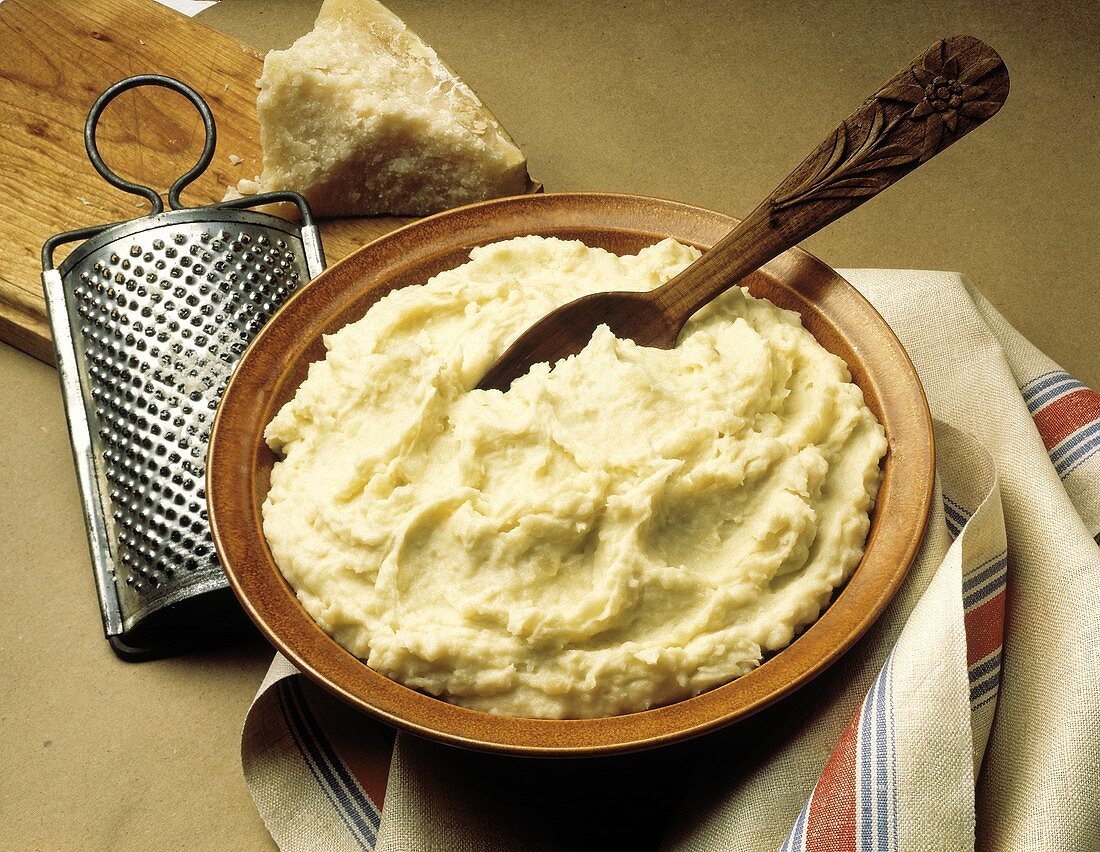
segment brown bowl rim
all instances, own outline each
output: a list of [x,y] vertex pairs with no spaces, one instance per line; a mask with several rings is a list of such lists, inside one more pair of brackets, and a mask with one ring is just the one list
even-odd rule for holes
[[[523,756],[576,757],[626,753],[685,740],[747,718],[805,685],[840,658],[873,624],[896,593],[918,553],[932,505],[935,454],[932,422],[924,392],[912,363],[894,332],[861,294],[826,264],[802,249],[791,249],[759,272],[784,284],[797,276],[855,310],[854,317],[835,317],[857,341],[861,367],[873,364],[865,379],[868,384],[890,378],[894,396],[880,399],[889,444],[883,481],[862,561],[819,618],[785,648],[742,677],[688,699],[636,713],[594,719],[550,720],[499,716],[461,707],[408,688],[377,673],[339,646],[312,621],[278,571],[263,537],[259,503],[250,498],[263,432],[241,431],[240,412],[256,409],[257,395],[271,388],[264,375],[271,361],[287,360],[264,347],[340,279],[374,260],[390,258],[364,293],[379,287],[403,248],[428,256],[422,236],[446,236],[446,249],[464,248],[521,233],[547,233],[562,214],[576,229],[597,228],[623,233],[684,235],[674,228],[639,231],[639,217],[685,229],[691,221],[719,236],[739,221],[716,211],[658,197],[612,193],[580,192],[517,196],[469,205],[418,220],[368,243],[328,269],[296,293],[259,332],[240,359],[221,398],[212,427],[207,456],[207,502],[214,544],[230,585],[246,612],[280,653],[317,684],[358,709],[397,728],[457,747]],[[510,216],[519,216],[529,227],[470,242],[455,240]]]

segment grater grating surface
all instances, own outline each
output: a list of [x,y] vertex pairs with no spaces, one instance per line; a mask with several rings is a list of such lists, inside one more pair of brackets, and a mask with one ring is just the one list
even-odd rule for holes
[[106,501],[117,540],[115,570],[126,609],[136,616],[173,600],[220,574],[209,538],[203,482],[206,444],[216,404],[232,369],[251,337],[301,282],[296,253],[285,237],[271,238],[268,228],[247,225],[233,230],[165,225],[112,241],[86,255],[71,269],[79,271],[69,308],[81,372],[86,375],[90,422],[98,424],[97,435],[107,487]]
[[[300,285],[324,266],[319,241],[303,199],[286,192],[234,202],[236,207],[279,199],[301,203],[305,228],[264,213],[221,206],[163,211],[157,194],[152,215],[126,223],[57,236],[44,248],[44,282],[106,633],[120,655],[135,659],[158,655],[214,628],[226,613],[227,593],[215,603],[210,594],[228,588],[210,539],[204,488],[206,446],[217,403],[233,368],[254,334]],[[106,102],[126,88],[149,83],[183,91],[194,101],[200,96],[170,78],[147,76],[125,80],[105,92],[89,115],[91,160],[108,180],[119,185],[94,150],[94,123]],[[91,235],[53,270],[52,251],[60,242]],[[213,153],[213,118],[209,118],[206,158]],[[178,209],[179,180],[168,197]],[[201,596],[211,598],[208,606],[195,607]],[[201,158],[192,178],[206,166]]]

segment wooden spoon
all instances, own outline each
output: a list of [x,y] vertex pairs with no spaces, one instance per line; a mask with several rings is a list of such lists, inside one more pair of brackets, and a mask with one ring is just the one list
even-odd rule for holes
[[952,36],[936,43],[880,89],[824,140],[772,194],[712,249],[663,286],[648,292],[603,292],[582,297],[555,310],[524,332],[484,375],[477,388],[506,390],[512,381],[540,362],[554,363],[583,349],[598,326],[605,323],[615,335],[645,346],[672,349],[684,324],[696,311],[767,262],[881,191],[996,113],[1007,97],[1010,79],[1001,58],[991,47],[970,36]]

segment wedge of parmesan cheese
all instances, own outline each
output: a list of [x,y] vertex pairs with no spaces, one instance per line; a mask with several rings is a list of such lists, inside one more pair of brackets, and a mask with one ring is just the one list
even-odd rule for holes
[[525,192],[528,182],[525,156],[479,99],[403,21],[375,0],[324,0],[314,29],[285,50],[267,54],[257,104],[264,163],[259,190],[293,189],[305,195],[317,215],[424,215],[477,200]]

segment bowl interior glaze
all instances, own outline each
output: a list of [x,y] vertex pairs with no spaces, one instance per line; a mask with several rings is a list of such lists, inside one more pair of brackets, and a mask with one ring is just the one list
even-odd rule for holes
[[309,617],[276,567],[263,535],[261,511],[275,458],[262,439],[264,427],[304,380],[310,364],[326,355],[322,337],[361,317],[374,302],[395,288],[424,282],[435,273],[462,264],[473,246],[529,234],[575,239],[619,253],[632,253],[667,236],[706,250],[737,224],[732,217],[684,204],[650,197],[592,193],[523,196],[481,203],[429,217],[364,246],[305,286],[266,324],[243,356],[223,395],[210,438],[207,466],[209,516],[220,561],[241,604],[267,637],[299,669],[329,691],[372,716],[413,733],[458,746],[512,754],[562,756],[620,753],[679,741],[742,719],[796,690],[838,659],[872,624],[896,592],[918,551],[931,505],[934,465],[932,424],[924,394],[910,360],[887,324],[859,293],[825,264],[798,248],[787,252],[745,280],[753,294],[800,313],[804,324],[825,348],[844,359],[887,435],[884,475],[862,562],[822,616],[786,648],[743,677],[692,698],[642,712],[589,720],[538,720],[497,716],[453,705],[401,685],[377,673],[337,645]]

